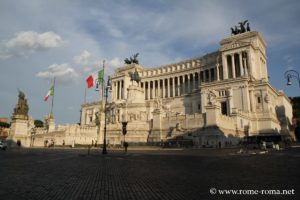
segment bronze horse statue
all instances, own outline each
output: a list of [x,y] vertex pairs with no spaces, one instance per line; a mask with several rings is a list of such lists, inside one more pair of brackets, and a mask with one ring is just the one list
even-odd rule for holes
[[128,73],[130,77],[132,82],[135,81],[138,83],[142,80],[141,79],[138,72],[135,70],[135,72],[128,72]]

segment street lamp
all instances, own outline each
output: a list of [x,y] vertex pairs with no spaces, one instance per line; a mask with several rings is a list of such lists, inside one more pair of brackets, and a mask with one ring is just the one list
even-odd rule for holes
[[106,145],[106,128],[107,122],[106,118],[107,112],[107,105],[108,93],[111,92],[111,82],[110,77],[108,77],[107,84],[105,88],[105,95],[104,93],[105,99],[104,115],[105,116],[104,119],[104,134],[103,147],[102,154],[107,154]]
[[300,86],[300,80],[299,73],[297,71],[293,70],[289,70],[287,71],[286,71],[284,75],[287,80],[287,84],[288,86],[292,85],[292,81],[291,80],[292,78],[296,78],[297,79],[299,83],[299,88]]

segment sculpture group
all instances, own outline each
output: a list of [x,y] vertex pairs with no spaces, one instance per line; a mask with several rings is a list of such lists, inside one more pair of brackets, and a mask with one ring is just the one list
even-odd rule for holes
[[133,64],[131,63],[139,64],[139,62],[137,58],[139,54],[140,53],[137,53],[132,56],[134,57],[130,57],[130,59],[127,58],[124,60],[125,64]]
[[232,35],[236,35],[242,33],[251,31],[248,20],[246,20],[242,22],[237,23],[239,24],[239,27],[237,26],[231,28],[231,33]]

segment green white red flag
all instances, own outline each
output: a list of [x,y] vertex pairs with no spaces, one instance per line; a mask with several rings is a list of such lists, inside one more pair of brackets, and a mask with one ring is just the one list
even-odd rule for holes
[[51,87],[44,98],[44,101],[47,101],[49,97],[49,96],[53,96],[54,94],[54,85],[51,86]]
[[87,87],[90,88],[94,87],[97,83],[102,84],[104,81],[104,71],[103,69],[97,72],[99,73],[97,75],[96,73],[94,74],[89,75],[87,79],[86,78]]

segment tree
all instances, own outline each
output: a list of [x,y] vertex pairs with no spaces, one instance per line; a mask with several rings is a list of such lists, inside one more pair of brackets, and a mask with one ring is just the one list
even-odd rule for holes
[[10,126],[10,124],[5,122],[0,122],[0,127],[7,128],[11,127]]
[[44,122],[40,120],[34,120],[34,124],[36,128],[44,127]]

